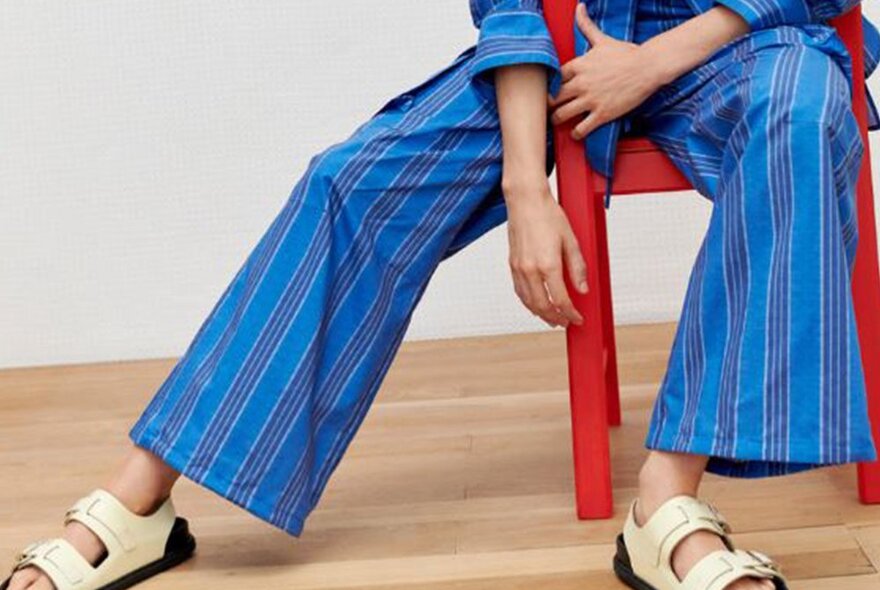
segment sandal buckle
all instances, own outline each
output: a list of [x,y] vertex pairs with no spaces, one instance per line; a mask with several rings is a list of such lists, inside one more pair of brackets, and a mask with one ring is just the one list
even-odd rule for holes
[[42,539],[30,544],[17,555],[14,560],[14,568],[16,571],[25,567],[38,557],[38,549],[49,541]]
[[722,530],[724,532],[729,534],[732,533],[732,529],[728,522],[718,508],[713,504],[709,502],[704,502],[707,507],[713,515],[715,521]]
[[753,564],[747,567],[760,571],[761,569],[768,570],[772,573],[780,574],[781,571],[778,565],[768,556],[760,551],[752,550],[745,550],[746,553],[758,562],[757,565]]
[[72,516],[81,511],[76,507],[72,507],[65,512],[63,519],[65,525],[69,524],[72,519]]

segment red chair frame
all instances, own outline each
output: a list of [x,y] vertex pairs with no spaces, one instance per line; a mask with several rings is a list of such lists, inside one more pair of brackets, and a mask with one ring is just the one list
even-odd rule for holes
[[[566,280],[575,305],[585,318],[584,325],[567,327],[567,341],[577,512],[580,519],[609,518],[613,509],[609,436],[609,426],[619,425],[621,420],[614,326],[604,202],[605,179],[591,170],[581,142],[570,139],[573,122],[554,129],[559,197],[578,240],[588,267],[589,293],[580,295]],[[866,147],[857,192],[859,240],[852,282],[852,288],[874,441],[880,440],[880,278],[867,131],[866,91],[862,73],[864,64],[861,10],[859,6],[831,21],[850,52],[855,72],[853,106]],[[625,138],[620,141],[615,163],[614,194],[674,191],[693,188],[660,149],[644,138]],[[576,0],[555,0],[544,5],[545,17],[561,61],[565,62],[575,57],[573,31]],[[859,497],[863,503],[880,503],[880,462],[858,464]]]

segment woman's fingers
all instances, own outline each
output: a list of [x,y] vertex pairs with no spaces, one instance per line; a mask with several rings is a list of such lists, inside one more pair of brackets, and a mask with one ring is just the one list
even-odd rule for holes
[[579,292],[583,294],[587,293],[589,288],[587,280],[587,269],[577,240],[573,233],[569,233],[569,235],[565,238],[563,246],[564,255],[570,278],[572,283]]
[[552,109],[576,97],[580,94],[574,90],[569,84],[563,83],[559,91],[555,97],[548,93],[547,100],[548,107]]
[[564,317],[552,302],[545,286],[541,273],[537,270],[527,273],[526,279],[528,283],[530,303],[529,308],[532,312],[541,318],[551,326],[563,325],[567,322]]
[[581,294],[588,291],[586,266],[574,234],[569,231],[569,235],[562,240],[562,248],[559,264],[540,264],[532,262],[521,263],[511,260],[510,264],[515,293],[524,305],[533,313],[552,326],[566,326],[571,322],[579,325],[583,323],[583,318],[574,305],[569,294],[563,275],[563,269],[566,269],[573,285]]
[[606,122],[605,117],[596,111],[591,111],[584,120],[574,127],[571,134],[572,138],[576,140],[581,140],[583,139],[597,128]]
[[588,15],[585,4],[581,2],[578,2],[575,15],[577,26],[593,47],[604,41],[604,34]]
[[579,324],[584,320],[575,307],[569,296],[563,276],[563,268],[561,261],[557,264],[531,267],[526,271],[520,273],[519,286],[514,287],[525,294],[519,297],[533,313],[545,320],[548,324],[566,326],[571,322]]
[[530,308],[531,301],[530,300],[529,291],[527,283],[521,274],[513,270],[512,275],[514,286],[514,291],[522,303],[528,308]]
[[519,270],[519,266],[515,263],[510,263],[514,286],[514,290],[516,294],[525,307],[535,315],[540,315],[539,308],[537,303],[544,294],[540,291],[536,289],[534,291],[538,294],[533,296],[533,289],[529,277],[526,273]]
[[551,118],[553,125],[559,125],[577,116],[582,115],[591,110],[591,102],[588,96],[583,96],[574,99],[554,110]]
[[550,274],[544,279],[552,303],[557,310],[570,322],[580,325],[583,319],[579,312],[576,310],[568,294],[566,286],[564,281],[561,267]]
[[567,87],[565,85],[575,77],[581,68],[581,63],[580,63],[585,56],[579,56],[561,65],[560,70],[561,80],[563,84],[561,91]]

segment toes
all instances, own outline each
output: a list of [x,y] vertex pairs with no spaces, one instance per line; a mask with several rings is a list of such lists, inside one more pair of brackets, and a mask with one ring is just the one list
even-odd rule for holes
[[49,578],[36,568],[32,567],[28,567],[14,574],[9,585],[8,590],[54,590],[54,585]]
[[12,577],[8,590],[30,590],[31,585],[40,577],[40,573],[33,568],[26,568],[15,573]]
[[749,578],[743,578],[735,582],[729,586],[729,590],[775,590],[775,583],[771,580],[760,578]]

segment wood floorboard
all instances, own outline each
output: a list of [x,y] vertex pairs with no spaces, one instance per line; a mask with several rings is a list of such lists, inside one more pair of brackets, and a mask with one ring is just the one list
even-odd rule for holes
[[[363,426],[299,539],[286,535],[186,480],[175,494],[178,510],[190,519],[199,540],[198,556],[187,564],[142,586],[145,590],[275,588],[305,590],[515,590],[531,588],[554,590],[623,588],[609,570],[614,538],[633,495],[653,398],[665,367],[675,325],[659,324],[618,328],[624,424],[611,432],[616,515],[605,521],[578,521],[574,515],[564,335],[561,331],[408,343],[402,347]],[[9,485],[0,487],[0,563],[9,563],[17,550],[33,540],[57,535],[62,514],[71,502],[105,480],[127,449],[127,430],[174,365],[173,359],[0,370],[0,466]],[[796,590],[859,590],[880,587],[880,506],[863,506],[857,500],[853,465],[755,481],[706,476],[703,492],[732,521],[738,545],[761,550],[777,558]]]

